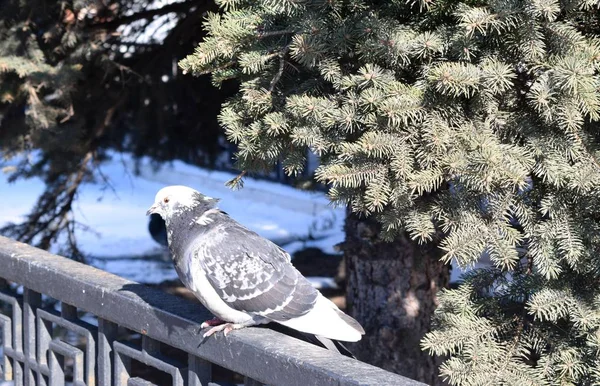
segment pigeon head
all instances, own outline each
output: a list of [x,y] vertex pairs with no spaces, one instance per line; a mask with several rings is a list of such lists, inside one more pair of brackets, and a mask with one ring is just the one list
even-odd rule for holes
[[169,186],[161,189],[156,195],[154,203],[150,209],[145,213],[148,215],[156,213],[164,219],[185,211],[201,209],[199,210],[203,211],[214,207],[219,200],[205,196],[193,189],[185,186]]

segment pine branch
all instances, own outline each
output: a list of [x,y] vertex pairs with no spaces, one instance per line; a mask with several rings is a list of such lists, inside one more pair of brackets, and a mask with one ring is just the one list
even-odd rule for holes
[[258,38],[263,39],[271,37],[275,37],[289,35],[299,33],[299,31],[292,30],[288,29],[289,30],[269,31],[258,32]]
[[[210,17],[206,24],[210,36],[181,65],[194,73],[212,69],[215,81],[237,77],[241,82],[240,93],[224,107],[221,118],[229,139],[239,144],[239,160],[244,167],[268,167],[281,158],[288,174],[302,169],[306,150],[319,155],[321,163],[315,173],[316,180],[328,184],[330,201],[381,222],[380,239],[389,240],[407,235],[417,243],[434,243],[445,252],[443,259],[467,269],[484,262],[492,267],[464,275],[466,285],[440,294],[433,330],[421,342],[433,354],[448,355],[439,371],[452,385],[503,384],[589,384],[596,376],[592,369],[600,344],[587,338],[593,329],[600,329],[598,278],[600,219],[600,164],[595,150],[600,139],[595,129],[600,119],[600,42],[588,1],[562,2],[547,0],[518,2],[501,0],[487,4],[447,3],[425,4],[426,12],[400,2],[365,4],[353,1],[328,4],[288,1],[245,2],[222,0],[228,11]],[[231,69],[221,66],[233,61]]]
[[288,46],[278,53],[279,61],[279,66],[276,74],[271,81],[269,85],[269,92],[272,93],[283,74],[285,67],[285,54],[286,56],[288,49],[289,51],[289,46]]

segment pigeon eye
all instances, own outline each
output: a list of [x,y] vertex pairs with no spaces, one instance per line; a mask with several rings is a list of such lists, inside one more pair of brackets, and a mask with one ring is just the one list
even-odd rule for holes
[[165,197],[163,200],[164,203],[167,203],[171,200],[167,197]]

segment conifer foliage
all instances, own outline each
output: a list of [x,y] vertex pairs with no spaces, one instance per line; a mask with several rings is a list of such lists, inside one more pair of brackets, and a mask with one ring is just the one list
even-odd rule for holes
[[[110,186],[100,167],[107,158],[107,148],[128,151],[137,156],[148,155],[157,160],[169,160],[177,157],[191,163],[209,166],[216,159],[220,129],[215,117],[224,94],[213,87],[207,79],[183,79],[177,72],[176,61],[195,46],[202,33],[200,22],[205,11],[216,8],[210,0],[189,0],[174,2],[157,2],[144,0],[0,0],[0,172],[10,174],[10,180],[40,177],[47,186],[25,221],[0,228],[0,234],[43,248],[61,244],[63,254],[82,259],[85,253],[78,248],[74,229],[86,228],[72,209],[81,185],[94,182]],[[157,30],[163,31],[162,42],[153,37]],[[189,96],[203,90],[204,98]]]
[[459,289],[443,291],[435,318],[436,328],[422,340],[422,347],[433,355],[447,355],[439,373],[451,384],[600,384],[600,166],[599,159],[600,77],[599,11],[595,0],[386,1],[344,0],[218,0],[222,13],[209,13],[204,24],[209,36],[179,65],[194,76],[210,72],[215,85],[232,78],[240,80],[240,92],[223,106],[220,119],[230,139],[239,145],[238,162],[243,170],[260,169],[281,159],[291,176],[303,169],[306,148],[322,157],[315,178],[328,184],[331,200],[364,215],[374,216],[382,223],[383,237],[392,239],[404,230],[418,243],[435,242],[445,253],[443,258],[467,267],[488,255],[494,267],[467,275]]

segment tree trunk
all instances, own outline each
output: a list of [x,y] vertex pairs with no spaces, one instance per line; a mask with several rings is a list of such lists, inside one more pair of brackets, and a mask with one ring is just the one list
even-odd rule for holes
[[377,239],[380,227],[375,221],[360,219],[355,215],[348,213],[345,227],[346,241],[343,248],[346,260],[347,278],[347,305],[349,313],[362,324],[366,332],[362,340],[351,347],[359,359],[385,369],[431,385],[442,384],[438,376],[438,367],[441,360],[430,356],[420,348],[420,340],[430,330],[432,314],[437,305],[437,290],[448,286],[449,278],[449,267],[441,263],[439,249],[432,245],[420,246],[404,235],[389,243]]

